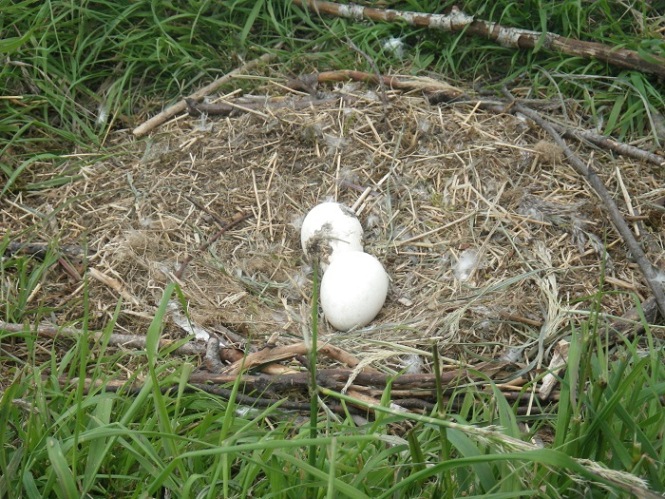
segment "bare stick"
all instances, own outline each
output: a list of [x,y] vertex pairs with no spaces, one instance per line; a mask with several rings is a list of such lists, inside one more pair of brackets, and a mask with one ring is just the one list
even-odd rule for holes
[[[285,400],[283,395],[274,397],[258,397],[237,393],[234,398],[239,404],[255,407],[269,407],[277,404],[281,410],[294,411],[304,414],[309,414],[309,402],[301,402]],[[84,383],[86,393],[95,388],[101,388],[109,392],[116,392],[120,391],[132,395],[138,394],[143,387],[139,384],[130,384],[124,381],[112,380],[103,381],[85,378]],[[218,396],[228,400],[232,397],[232,390],[214,385],[192,383],[184,389],[189,392],[198,390]],[[427,413],[431,411],[433,404],[419,399],[398,399],[393,402],[409,410]],[[367,408],[358,409],[353,406],[327,402],[327,408],[337,414],[344,415],[348,412],[355,414],[368,414]],[[69,387],[79,382],[78,378],[68,379],[63,377],[58,379],[60,386],[64,388]],[[176,386],[163,385],[160,390],[165,393]]]
[[[221,86],[229,81],[233,78],[275,58],[275,54],[267,53],[258,58],[248,62],[217,79],[208,85],[188,96],[189,99],[198,100],[213,93]],[[185,98],[175,104],[167,108],[155,116],[149,119],[133,130],[133,134],[138,137],[145,135],[171,118],[187,109],[187,104]]]
[[596,59],[619,67],[633,69],[665,77],[665,58],[652,54],[648,61],[641,57],[638,52],[600,43],[583,41],[565,37],[549,32],[540,32],[504,26],[493,22],[477,19],[455,8],[450,14],[434,14],[365,7],[353,4],[339,4],[332,2],[313,0],[292,0],[294,4],[318,13],[360,21],[369,20],[384,22],[399,22],[414,26],[454,33],[463,31],[465,35],[483,37],[506,47],[518,49],[534,49],[542,40],[542,49],[588,59]]
[[555,129],[565,137],[574,139],[580,141],[587,141],[601,148],[611,150],[619,154],[665,167],[665,158],[657,154],[652,153],[628,144],[623,143],[616,141],[609,137],[605,136],[586,130],[568,130],[558,125],[553,125]]
[[334,71],[321,72],[315,75],[319,83],[343,81],[350,80],[382,85],[387,88],[408,91],[414,91],[418,90],[430,96],[445,92],[447,99],[451,100],[465,96],[463,91],[445,82],[426,77],[410,76],[386,76],[353,70],[338,70]]
[[[555,130],[563,137],[585,144],[592,144],[604,150],[609,150],[617,154],[661,166],[665,166],[665,157],[628,144],[617,141],[610,137],[599,134],[589,130],[576,130],[567,128],[557,123],[549,122],[550,126]],[[508,102],[500,101],[493,101],[481,100],[477,101],[470,97],[466,96],[456,99],[456,103],[467,103],[471,105],[478,105],[482,108],[499,114],[510,111]],[[536,101],[533,101],[528,104],[522,99],[520,104],[532,107],[536,107]],[[449,100],[453,100],[452,96]]]
[[[271,363],[289,359],[299,356],[305,355],[310,351],[304,342],[290,345],[275,347],[268,347],[249,355],[243,359],[238,360],[224,370],[224,375],[235,376],[239,374],[243,371],[249,370],[259,366],[264,366]],[[355,356],[339,348],[329,344],[320,346],[317,352],[339,361],[343,362],[351,367],[357,366],[360,362]]]
[[139,305],[140,301],[129,291],[123,283],[116,279],[107,275],[92,267],[88,269],[88,275],[108,287],[122,296],[126,300],[135,305]]
[[340,97],[330,97],[332,98],[316,99],[308,98],[299,100],[271,99],[267,98],[258,102],[243,103],[242,107],[225,102],[215,103],[200,103],[188,98],[186,100],[189,114],[193,116],[199,116],[203,114],[222,116],[228,116],[238,114],[252,110],[261,110],[259,109],[273,110],[283,108],[295,110],[305,109],[339,102]]
[[[344,389],[349,379],[353,376],[354,385],[355,389],[365,389],[371,387],[383,389],[389,382],[395,391],[411,390],[415,392],[426,392],[428,396],[432,395],[436,387],[436,380],[433,374],[407,374],[396,376],[378,372],[368,372],[354,373],[353,369],[320,369],[317,373],[317,385],[339,390]],[[298,372],[276,376],[271,376],[264,374],[250,374],[240,375],[243,383],[250,385],[259,390],[271,389],[278,393],[297,388],[305,393],[308,387],[309,379],[309,372]],[[235,382],[239,374],[237,372],[215,373],[200,372],[191,374],[189,381],[195,383],[229,384]],[[467,370],[457,370],[444,373],[441,379],[452,388],[458,385],[460,381],[466,382],[470,377],[486,379],[489,373],[471,375]]]
[[[62,338],[79,339],[84,335],[84,331],[73,328],[48,325],[39,325],[35,327],[22,324],[11,323],[0,321],[0,330],[15,333],[22,333],[20,332],[32,333],[36,332],[38,336],[54,339]],[[88,338],[92,341],[106,341],[110,345],[134,349],[141,349],[145,348],[146,342],[145,336],[137,335],[114,333],[106,336],[106,333],[96,332],[88,332]],[[184,355],[204,355],[206,351],[206,344],[202,343],[188,342],[176,349],[175,352]],[[173,346],[178,340],[160,339],[159,344],[160,349]]]
[[187,200],[200,210],[202,211],[215,221],[220,228],[224,228],[226,222],[222,219],[215,213],[208,209],[200,203],[195,199],[189,196],[185,195],[184,196]]
[[[641,247],[634,237],[632,232],[604,184],[591,167],[586,165],[570,148],[557,130],[537,112],[515,101],[512,110],[519,112],[531,119],[546,131],[563,150],[569,162],[575,171],[586,179],[604,205],[612,222],[640,268],[655,298],[661,317],[665,318],[665,293],[661,278],[659,278],[658,271],[648,259]],[[503,90],[508,98],[512,97],[508,90]]]
[[[399,394],[399,398],[430,399],[435,396],[436,380],[434,374],[392,376],[381,373],[374,373],[364,377],[359,383],[352,385],[354,392],[380,397],[388,383],[398,388],[390,393]],[[253,375],[241,375],[239,380],[242,392],[252,390],[269,394],[274,394],[276,398],[281,398],[290,392],[307,393],[309,372],[299,372],[280,375],[257,374]],[[321,387],[341,391],[352,373],[350,369],[320,370],[317,382]],[[228,385],[238,381],[238,376],[209,374],[203,371],[190,374],[188,384],[213,386]],[[446,395],[450,395],[458,389],[461,381],[466,382],[465,373],[454,372],[444,378]],[[498,384],[496,385],[510,400],[529,400],[530,394],[516,391],[514,386]],[[117,389],[121,387],[136,388],[137,386],[122,380],[98,380],[94,385],[110,387]],[[545,399],[558,400],[559,392],[553,392]],[[487,380],[487,376],[477,375],[475,378]],[[370,385],[376,389],[369,389]]]

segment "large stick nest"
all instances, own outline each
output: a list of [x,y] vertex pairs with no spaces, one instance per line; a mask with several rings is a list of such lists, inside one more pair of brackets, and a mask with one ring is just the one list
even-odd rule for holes
[[[430,105],[419,92],[408,94],[361,83],[343,83],[319,89],[317,106],[284,106],[214,118],[183,116],[164,125],[147,140],[133,140],[124,132],[112,137],[117,153],[92,162],[85,157],[71,159],[66,171],[84,161],[83,178],[64,187],[9,196],[2,205],[2,222],[14,240],[76,244],[91,248],[88,265],[107,276],[108,280],[90,279],[91,326],[101,328],[112,315],[120,297],[124,300],[117,327],[132,333],[144,333],[166,286],[189,254],[195,256],[179,280],[192,322],[210,332],[230,330],[259,346],[276,332],[282,345],[298,342],[309,327],[312,267],[300,251],[299,224],[309,208],[331,198],[351,206],[370,188],[358,211],[365,230],[366,251],[378,257],[391,277],[390,293],[381,314],[367,327],[347,333],[335,332],[323,319],[320,323],[320,340],[343,348],[376,367],[401,369],[414,360],[406,355],[425,350],[436,340],[444,357],[461,361],[496,358],[522,346],[549,345],[566,334],[570,321],[584,319],[602,288],[601,313],[620,316],[649,295],[646,284],[586,183],[564,161],[560,150],[533,124],[513,115],[489,113],[468,105]],[[591,161],[621,206],[628,202],[636,215],[633,226],[652,262],[663,265],[663,211],[657,207],[664,194],[661,167],[615,156],[611,152],[577,146],[582,159]],[[61,325],[81,317],[82,283],[56,266],[29,300],[55,308],[51,318]],[[284,97],[288,103],[308,97],[284,89],[285,79],[273,76],[254,79],[253,95]],[[215,216],[226,222],[240,212],[254,215],[201,252],[199,248],[220,228]],[[166,325],[164,336],[175,338],[188,334],[173,321]],[[33,174],[43,180],[58,174],[46,166]],[[582,117],[558,115],[572,125],[581,126]],[[15,284],[11,275],[4,276],[10,286]]]

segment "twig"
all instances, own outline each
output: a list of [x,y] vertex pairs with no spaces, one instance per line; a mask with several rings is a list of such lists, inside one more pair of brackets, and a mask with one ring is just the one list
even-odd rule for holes
[[[243,393],[237,394],[235,400],[241,404],[253,407],[268,407],[278,404],[280,409],[305,414],[309,414],[309,402],[301,402],[286,400],[286,393],[275,393],[274,397],[261,396],[261,397],[247,395]],[[93,380],[87,377],[84,381],[85,393],[89,393],[94,388],[101,388],[109,392],[122,392],[132,395],[138,394],[142,388],[140,384],[117,380]],[[430,414],[434,407],[433,403],[421,398],[396,398],[391,402],[395,405],[413,412],[417,411],[426,414]],[[185,388],[186,392],[200,391],[212,394],[227,399],[231,398],[232,390],[209,384],[190,382]],[[345,405],[337,404],[332,404],[328,401],[325,405],[334,413],[344,415],[346,411],[356,414],[369,414],[373,412],[362,406],[350,404]],[[510,400],[515,400],[520,404],[517,408],[517,415],[524,415],[537,416],[541,411],[533,410],[527,415],[526,399],[507,392],[503,394]],[[78,378],[69,379],[62,377],[58,379],[59,385],[64,388],[78,383]],[[446,400],[451,410],[457,410],[461,404],[458,397],[451,401],[448,397]],[[174,385],[163,385],[159,388],[162,393],[166,393],[178,387]],[[241,379],[241,386],[251,390],[257,391],[253,385],[248,386]],[[559,395],[557,391],[551,395],[550,400],[558,400]],[[331,389],[323,389],[323,395],[330,394]],[[270,392],[262,391],[264,396]]]
[[129,291],[123,283],[116,279],[107,275],[92,267],[88,269],[88,275],[92,278],[103,284],[119,294],[126,300],[135,305],[139,305],[140,301]]
[[[188,96],[189,99],[198,100],[214,92],[221,86],[229,81],[234,77],[238,75],[249,71],[260,65],[268,62],[275,58],[275,54],[267,53],[258,58],[248,62],[217,79],[208,85]],[[145,135],[171,118],[187,109],[187,104],[185,99],[184,99],[171,106],[170,106],[155,116],[149,119],[133,130],[133,134],[138,137]]]
[[[396,376],[374,371],[362,371],[358,374],[352,369],[319,369],[317,376],[317,385],[342,390],[352,376],[355,386],[381,388],[385,388],[390,381],[393,390],[433,391],[436,386],[436,380],[433,374],[405,374]],[[242,375],[242,379],[244,383],[252,384],[256,389],[266,389],[270,386],[277,392],[299,386],[305,393],[309,385],[309,372],[299,372],[276,376],[269,376],[264,374]],[[442,373],[441,378],[443,383],[449,384],[451,388],[458,387],[457,381],[462,380],[466,382],[471,379],[486,380],[488,376],[494,377],[478,368],[472,370],[458,369]],[[240,373],[236,370],[228,371],[218,374],[203,372],[193,373],[190,377],[190,382],[201,383],[225,384],[235,381]],[[500,362],[496,364],[506,364]]]
[[[224,226],[208,240],[201,245],[198,250],[199,252],[203,252],[226,232],[243,221],[251,218],[252,214],[237,214],[230,222]],[[194,258],[194,254],[190,254],[185,259],[175,274],[175,278],[181,279],[187,266]]]
[[[258,408],[278,405],[281,410],[293,411],[303,414],[309,414],[309,402],[301,402],[286,400],[284,395],[276,397],[259,397],[238,393],[234,400],[240,404]],[[84,390],[86,394],[95,388],[102,388],[109,392],[124,392],[128,394],[135,395],[141,391],[142,386],[136,383],[132,384],[118,380],[108,380],[104,381],[87,378],[84,381]],[[186,392],[200,391],[212,394],[229,400],[232,395],[232,390],[215,385],[191,383],[184,388]],[[412,410],[427,413],[431,411],[433,404],[419,399],[409,399],[399,400],[394,401],[402,407]],[[334,404],[326,403],[328,409],[337,414],[344,415],[348,412],[355,414],[367,414],[368,410],[364,408],[359,409],[351,405]],[[59,385],[64,388],[78,383],[79,379],[58,378]],[[162,393],[167,393],[177,387],[175,384],[171,386],[164,385],[159,388]]]
[[353,4],[344,4],[315,0],[292,0],[294,4],[317,13],[351,19],[356,21],[369,20],[383,22],[399,22],[414,26],[454,33],[462,32],[466,35],[482,37],[498,43],[505,47],[520,49],[534,49],[542,43],[542,49],[588,59],[596,59],[619,67],[637,70],[665,77],[665,58],[653,54],[649,56],[649,61],[642,58],[638,52],[600,43],[578,40],[547,32],[540,32],[504,26],[496,23],[475,18],[455,8],[448,14],[434,14],[365,7]]
[[569,345],[570,343],[566,340],[561,340],[554,346],[554,353],[547,369],[547,373],[542,379],[540,388],[538,390],[538,395],[541,400],[547,399],[558,382],[559,376],[562,370],[566,367],[568,359]]
[[309,98],[289,101],[282,99],[277,100],[267,98],[259,102],[243,103],[241,107],[238,103],[223,102],[215,103],[199,103],[192,99],[186,98],[188,113],[193,116],[199,116],[203,114],[222,116],[236,115],[251,110],[256,110],[265,109],[269,111],[282,108],[297,110],[339,102],[340,97],[329,97],[331,98],[317,99]]
[[619,142],[609,137],[597,134],[587,130],[569,130],[553,123],[553,127],[566,138],[572,138],[578,141],[587,141],[603,149],[609,149],[621,155],[648,162],[656,165],[665,167],[665,157],[644,150],[631,145]]
[[[307,395],[310,380],[308,372],[287,373],[280,375],[257,374],[236,376],[224,375],[216,375],[200,371],[189,376],[188,383],[192,385],[219,386],[231,384],[238,381],[243,392],[255,391],[267,394],[274,394],[275,398],[280,398],[294,392]],[[389,382],[394,389],[390,392],[399,396],[395,400],[401,399],[422,400],[435,398],[436,382],[434,374],[392,376],[381,373],[370,373],[356,379],[357,383],[351,385],[355,393],[363,393],[373,397],[380,397]],[[351,369],[325,369],[317,372],[317,386],[341,391],[352,374]],[[466,377],[456,372],[446,374],[442,380],[448,385],[442,387],[447,396],[453,394],[459,389],[459,380],[469,381]],[[496,388],[500,389],[509,400],[526,401],[530,398],[530,393],[516,392],[512,386],[497,384]],[[128,386],[125,381],[105,380],[111,386]],[[558,400],[559,392],[555,391],[541,400]],[[488,377],[480,375],[474,377],[479,380],[486,381]]]
[[440,94],[445,93],[446,97],[451,100],[465,96],[463,91],[445,82],[426,77],[410,76],[387,76],[359,71],[353,70],[338,70],[322,72],[315,75],[319,83],[344,81],[350,80],[382,85],[388,88],[409,91],[422,91],[428,98],[433,98]]
[[[224,375],[233,376],[240,374],[242,370],[246,371],[257,367],[276,362],[293,358],[297,356],[303,356],[308,354],[309,350],[305,343],[299,343],[290,345],[275,347],[269,347],[248,355],[244,358],[238,360],[224,370]],[[339,348],[329,344],[326,344],[319,347],[317,352],[344,363],[350,367],[355,367],[361,362],[355,356]]]
[[[637,241],[610,194],[602,181],[591,167],[584,164],[581,160],[570,148],[557,130],[537,112],[525,106],[518,101],[514,101],[511,111],[519,112],[531,119],[546,131],[562,149],[571,165],[578,174],[584,177],[603,203],[616,229],[622,238],[642,272],[652,292],[661,315],[665,319],[665,293],[662,280],[658,275],[658,271],[648,259]],[[504,88],[504,93],[509,99],[513,96]]]
[[[61,327],[49,325],[43,325],[33,326],[0,321],[0,330],[12,333],[35,333],[39,336],[52,339],[67,338],[76,340],[83,336],[84,332],[78,329],[66,327]],[[92,342],[103,341],[110,345],[136,349],[143,349],[146,345],[146,336],[115,333],[110,334],[99,332],[89,332],[88,337]],[[175,352],[182,355],[204,355],[206,350],[206,344],[202,343],[188,342],[176,349]],[[171,347],[180,340],[159,339],[159,349]]]
[[71,259],[78,262],[82,261],[87,254],[95,254],[94,250],[77,245],[70,244],[62,245],[54,245],[50,243],[30,243],[10,242],[5,249],[5,255],[16,255],[16,254],[33,256],[41,260],[45,258],[49,250],[53,250],[64,257]]
[[206,214],[215,221],[220,228],[224,228],[226,222],[220,217],[215,213],[210,210],[204,206],[195,199],[187,195],[184,195],[185,199],[186,199],[196,207],[200,210]]

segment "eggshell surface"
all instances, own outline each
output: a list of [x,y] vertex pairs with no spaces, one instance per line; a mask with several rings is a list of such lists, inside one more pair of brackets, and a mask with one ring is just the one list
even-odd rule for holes
[[321,305],[326,318],[331,325],[340,331],[347,331],[355,327],[362,327],[370,323],[378,314],[386,300],[389,284],[389,278],[382,265],[374,256],[360,251],[337,253],[332,260],[321,281],[320,293]]
[[333,254],[338,252],[363,251],[363,231],[362,226],[352,210],[342,204],[334,202],[324,202],[312,208],[303,221],[301,229],[301,246],[307,257],[318,256],[325,271]]

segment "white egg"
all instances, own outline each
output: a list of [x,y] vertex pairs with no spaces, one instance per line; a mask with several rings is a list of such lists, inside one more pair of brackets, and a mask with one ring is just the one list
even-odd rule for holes
[[323,269],[326,269],[334,252],[363,251],[363,228],[352,210],[342,204],[334,202],[324,202],[311,209],[302,222],[301,233],[301,245],[306,256],[319,258]]
[[355,327],[363,327],[372,321],[380,311],[386,299],[389,285],[389,279],[387,274],[379,260],[373,256],[363,252],[356,251],[335,254],[321,281],[320,292],[321,305],[326,318],[331,325],[340,331],[347,331]]

